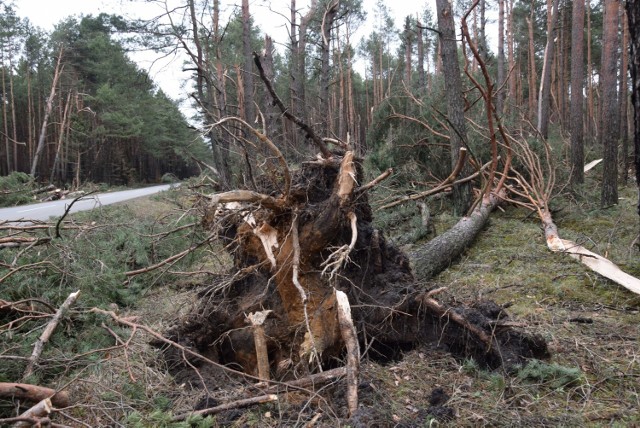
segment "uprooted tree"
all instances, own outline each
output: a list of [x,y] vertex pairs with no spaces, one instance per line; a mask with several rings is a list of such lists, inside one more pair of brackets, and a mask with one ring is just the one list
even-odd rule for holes
[[[202,355],[263,379],[291,380],[334,366],[345,357],[347,365],[349,411],[353,413],[357,407],[357,372],[361,349],[374,358],[388,359],[399,356],[397,351],[425,343],[439,344],[460,357],[471,357],[485,366],[512,368],[531,358],[542,358],[549,355],[543,339],[514,330],[505,322],[506,314],[500,306],[489,302],[480,302],[472,307],[449,307],[433,298],[440,291],[417,287],[407,256],[387,241],[383,232],[374,228],[367,193],[383,176],[363,185],[362,163],[346,145],[334,152],[328,150],[323,139],[317,136],[312,128],[286,110],[279,100],[268,80],[264,79],[276,105],[280,106],[285,117],[297,124],[317,146],[321,153],[316,159],[302,163],[299,169],[291,171],[276,145],[268,137],[237,118],[224,119],[214,126],[223,126],[235,122],[246,128],[272,153],[280,168],[278,173],[255,178],[255,189],[243,189],[210,195],[203,213],[205,226],[216,232],[233,258],[233,270],[202,293],[201,308],[170,333],[174,339],[197,349]],[[488,192],[477,210],[486,209],[492,192]],[[256,64],[261,71],[260,59],[256,54]]]

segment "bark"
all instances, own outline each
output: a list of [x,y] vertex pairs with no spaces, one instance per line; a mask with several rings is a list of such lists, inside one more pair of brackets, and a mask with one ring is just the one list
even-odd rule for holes
[[33,402],[39,402],[45,399],[50,398],[53,405],[60,408],[67,407],[71,405],[70,397],[66,391],[57,391],[53,389],[35,385],[18,383],[0,383],[0,397],[7,399],[10,398],[15,398],[23,400],[27,400]]
[[575,188],[578,185],[584,183],[584,174],[583,170],[584,160],[583,121],[583,111],[584,61],[584,0],[577,0],[573,2],[571,44],[572,42],[571,69],[571,153],[570,159],[571,163],[571,171],[570,180],[571,186]]
[[[464,104],[460,71],[458,60],[455,29],[452,7],[448,0],[436,0],[440,43],[445,83],[448,118],[450,126],[450,138],[451,168],[453,169],[457,163],[460,149],[466,145],[466,126],[464,114]],[[471,183],[465,183],[454,187],[453,196],[454,212],[459,215],[465,214],[471,203]],[[465,176],[470,174],[469,167],[465,166],[462,173]]]
[[552,9],[549,11],[550,15],[548,19],[547,34],[547,39],[544,56],[542,73],[539,91],[538,108],[538,114],[537,129],[543,138],[548,138],[551,103],[551,89],[552,63],[554,55],[555,47],[556,26],[558,15],[558,10],[559,0],[553,0]]
[[411,27],[412,23],[410,18],[408,16],[405,21],[404,35],[405,53],[405,74],[404,78],[405,84],[407,88],[411,88],[412,68],[413,37],[413,30]]
[[67,99],[65,105],[61,123],[60,124],[58,139],[53,165],[51,169],[50,178],[50,182],[54,182],[54,178],[61,179],[61,175],[59,172],[61,160],[61,156],[63,141],[64,143],[65,130],[67,126],[67,121],[69,110],[71,103],[71,92],[68,92]]
[[[11,149],[10,140],[9,135],[7,109],[7,103],[2,102],[3,129],[4,137],[4,143],[5,149],[3,154],[6,161],[3,165],[6,169],[4,175],[8,175],[12,171],[11,156],[10,157]],[[7,93],[6,86],[6,67],[2,66],[1,75],[2,93],[5,94]],[[4,59],[3,57],[1,63],[4,64]],[[2,53],[4,54],[4,50]]]
[[586,11],[587,33],[587,124],[586,128],[588,137],[590,135],[591,141],[594,141],[598,131],[594,102],[593,73],[592,48],[591,40],[592,38],[591,25],[591,10],[590,1],[586,1]]
[[604,15],[603,44],[601,74],[602,107],[601,112],[601,142],[603,149],[603,176],[601,198],[602,207],[610,206],[618,203],[618,188],[617,184],[618,174],[618,116],[617,75],[618,21],[618,2],[614,0],[605,0],[604,6],[605,10]]
[[418,278],[425,280],[431,278],[447,268],[450,264],[460,256],[465,249],[469,247],[486,224],[492,211],[496,208],[500,201],[500,197],[492,194],[482,201],[470,215],[462,218],[450,229],[441,235],[415,249],[412,255],[414,262],[414,269]]

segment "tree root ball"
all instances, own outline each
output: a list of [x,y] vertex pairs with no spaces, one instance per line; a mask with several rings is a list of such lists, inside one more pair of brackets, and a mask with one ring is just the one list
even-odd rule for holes
[[522,365],[528,358],[547,358],[549,354],[544,339],[514,329],[506,324],[507,313],[493,302],[479,302],[470,307],[460,306],[452,307],[439,302],[417,285],[407,256],[385,239],[383,231],[373,228],[371,208],[366,193],[357,189],[363,178],[361,164],[347,153],[344,157],[303,163],[299,170],[292,172],[291,190],[285,195],[277,178],[260,177],[249,202],[209,206],[203,216],[206,226],[217,231],[234,260],[234,266],[227,274],[201,292],[200,307],[168,334],[174,339],[221,363],[231,365],[253,375],[258,375],[256,351],[252,327],[246,321],[248,313],[271,310],[263,325],[271,379],[291,379],[316,371],[319,364],[325,368],[337,365],[345,351],[338,329],[334,288],[347,294],[361,347],[368,357],[385,361],[400,357],[399,353],[423,343],[443,347],[459,358],[473,358],[480,366],[510,369]]

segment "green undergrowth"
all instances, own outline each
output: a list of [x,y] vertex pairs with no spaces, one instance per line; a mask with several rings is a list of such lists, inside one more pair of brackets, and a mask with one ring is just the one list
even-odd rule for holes
[[[180,288],[185,282],[177,272],[187,271],[203,259],[202,252],[195,252],[150,272],[128,277],[125,272],[152,266],[203,240],[205,235],[199,226],[182,227],[199,221],[194,213],[182,209],[191,204],[185,191],[174,190],[151,198],[138,199],[124,204],[102,207],[68,217],[59,229],[60,237],[56,238],[55,223],[46,229],[21,235],[30,238],[37,237],[51,239],[47,244],[0,249],[0,299],[12,302],[25,302],[18,305],[20,313],[0,312],[0,382],[24,381],[56,387],[68,382],[85,397],[101,397],[96,391],[102,388],[106,398],[110,392],[106,385],[112,385],[119,402],[123,396],[131,400],[120,411],[139,408],[151,413],[154,409],[160,391],[148,391],[149,387],[161,385],[168,380],[161,362],[139,333],[127,347],[131,355],[123,362],[122,351],[117,348],[131,336],[131,330],[113,323],[108,317],[91,312],[94,307],[122,314],[145,309],[146,323],[160,322],[159,317],[170,310],[174,316],[180,307]],[[73,291],[81,292],[76,302],[65,316],[46,346],[34,373],[27,379],[21,378],[26,366],[26,360],[51,315]],[[8,416],[14,407],[11,401],[0,401],[0,415]],[[93,379],[93,389],[76,378],[89,382]],[[76,414],[82,418],[81,405]],[[161,330],[165,326],[155,325]]]
[[25,173],[17,172],[13,172],[6,176],[0,176],[0,207],[7,207],[31,203],[33,200],[32,191],[36,188],[35,183],[32,177]]

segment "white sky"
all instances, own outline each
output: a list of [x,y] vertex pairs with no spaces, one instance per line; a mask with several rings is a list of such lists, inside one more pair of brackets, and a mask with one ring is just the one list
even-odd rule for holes
[[[113,13],[132,18],[142,18],[156,16],[157,9],[152,5],[145,5],[129,0],[16,0],[16,4],[18,16],[28,18],[35,25],[50,32],[58,22],[71,15]],[[146,69],[159,86],[170,96],[177,100],[185,98],[185,90],[182,86],[183,81],[189,77],[180,71],[182,60],[173,58],[156,61],[156,54],[146,53],[132,56],[141,68]],[[274,10],[282,11],[285,16],[289,15],[290,0],[251,0],[250,10],[258,27],[273,37],[274,41],[285,43],[287,35],[286,28],[287,21],[285,17],[269,12],[269,6]],[[401,28],[406,15],[422,13],[427,4],[435,14],[435,0],[386,0],[387,5],[396,23],[396,28]],[[372,21],[376,0],[363,0],[364,7],[368,14],[368,21]],[[356,38],[364,37],[372,27],[370,23],[365,25],[355,34]],[[234,5],[239,5],[240,1],[223,1],[220,8],[230,11]]]

